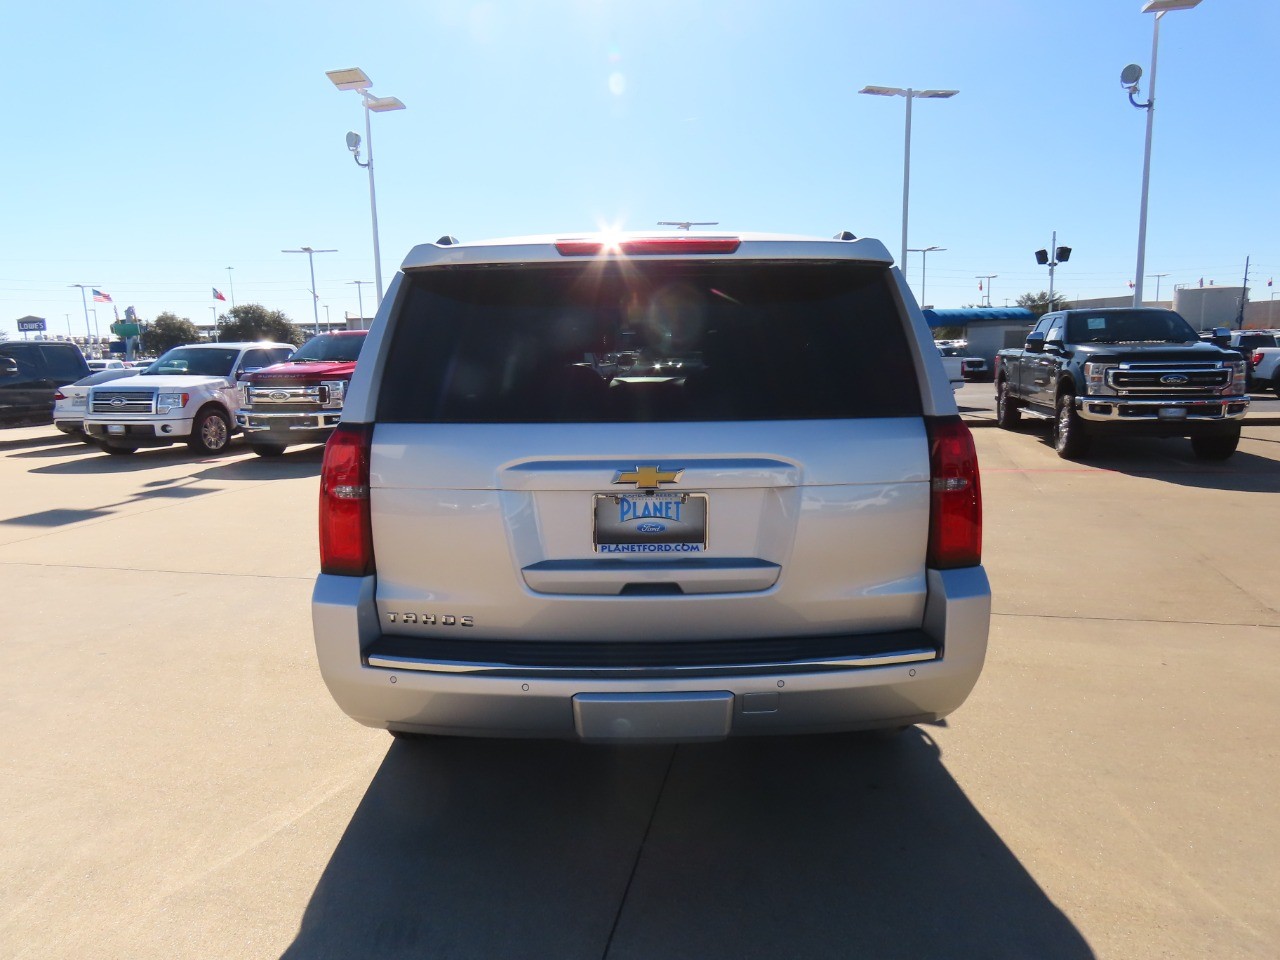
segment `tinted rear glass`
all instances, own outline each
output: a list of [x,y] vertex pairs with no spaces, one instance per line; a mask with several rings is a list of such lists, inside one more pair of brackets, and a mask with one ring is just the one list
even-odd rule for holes
[[906,339],[883,269],[836,262],[700,263],[632,260],[531,266],[434,269],[410,276],[379,392],[378,419],[385,422],[652,422],[858,418],[920,416],[921,402]]

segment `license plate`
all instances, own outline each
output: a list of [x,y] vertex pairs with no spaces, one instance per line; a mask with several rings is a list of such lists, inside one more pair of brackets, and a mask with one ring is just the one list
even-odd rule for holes
[[1172,408],[1160,408],[1158,411],[1158,418],[1166,420],[1178,420],[1187,418],[1187,410],[1183,408],[1170,407]]
[[595,550],[600,553],[653,554],[696,553],[705,551],[707,543],[708,498],[705,493],[595,494],[593,508],[593,535]]
[[119,435],[125,433],[126,429],[125,425],[121,424],[107,424],[107,430],[108,434]]

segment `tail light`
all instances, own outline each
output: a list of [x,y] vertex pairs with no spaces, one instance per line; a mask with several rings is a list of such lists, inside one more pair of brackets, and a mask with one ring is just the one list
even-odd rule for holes
[[736,252],[741,244],[738,237],[695,237],[663,237],[630,239],[613,242],[594,240],[559,240],[555,245],[558,252],[563,256],[597,256],[605,254],[642,255],[729,254]]
[[345,576],[365,576],[374,573],[374,563],[369,496],[372,424],[339,424],[326,444],[321,473],[319,527],[321,573]]
[[60,401],[68,398],[63,394],[61,390],[57,390],[54,395],[54,401]]
[[980,564],[982,521],[980,481],[977,457],[971,432],[958,416],[928,418],[931,496],[927,566],[931,568],[944,569],[974,566]]
[[1263,354],[1260,350],[1252,354],[1251,361],[1251,366],[1255,368],[1261,364],[1263,358]]

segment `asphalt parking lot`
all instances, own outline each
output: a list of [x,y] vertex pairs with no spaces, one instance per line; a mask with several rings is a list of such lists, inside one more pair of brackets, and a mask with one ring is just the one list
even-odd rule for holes
[[976,430],[985,494],[985,561],[994,589],[988,668],[969,702],[952,717],[889,742],[839,737],[619,749],[556,743],[471,741],[399,742],[350,722],[333,706],[314,665],[309,617],[319,447],[260,461],[238,443],[219,459],[195,460],[183,446],[112,458],[41,427],[0,431],[0,577],[5,641],[1,645],[0,956],[16,958],[465,957],[594,958],[755,957],[1274,958],[1280,948],[1280,776],[1276,731],[1280,726],[1280,426],[1250,424],[1236,456],[1225,463],[1199,463],[1185,441],[1109,442],[1085,465],[1059,460],[1039,431]]

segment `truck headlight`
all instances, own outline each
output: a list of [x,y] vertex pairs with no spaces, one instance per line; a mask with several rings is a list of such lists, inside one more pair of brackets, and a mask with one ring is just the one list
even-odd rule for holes
[[1086,362],[1083,367],[1086,381],[1086,394],[1091,395],[1106,395],[1114,393],[1106,383],[1106,372],[1115,365],[1095,362]]
[[347,381],[341,380],[330,380],[328,381],[322,381],[321,385],[327,389],[327,398],[324,399],[323,405],[327,407],[340,408],[343,406],[345,388]]
[[160,393],[157,397],[157,413],[162,414],[169,414],[175,407],[180,409],[186,405],[189,399],[190,395],[186,393]]

